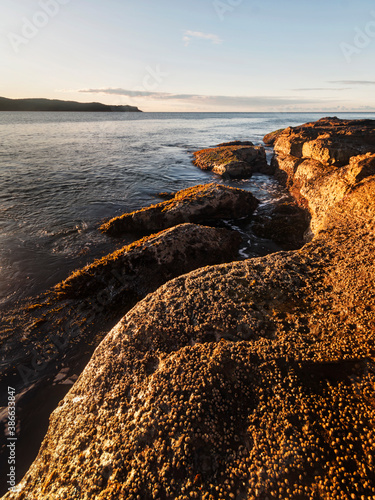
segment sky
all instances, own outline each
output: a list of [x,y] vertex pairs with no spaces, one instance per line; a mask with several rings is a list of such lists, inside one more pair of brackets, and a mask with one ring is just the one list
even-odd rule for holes
[[375,0],[100,0],[0,0],[0,55],[1,59],[0,96],[11,98],[43,97],[57,99],[134,105],[145,111],[205,111],[209,112],[242,111],[375,111]]

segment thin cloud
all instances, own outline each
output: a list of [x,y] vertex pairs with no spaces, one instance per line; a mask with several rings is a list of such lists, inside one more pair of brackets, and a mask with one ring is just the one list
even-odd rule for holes
[[359,80],[342,80],[340,81],[331,81],[327,83],[331,83],[334,84],[351,85],[375,85],[375,81]]
[[130,90],[119,88],[104,88],[100,89],[81,89],[77,92],[84,93],[89,93],[96,94],[98,93],[110,95],[117,95],[131,97],[150,97],[154,98],[158,97],[161,98],[170,96],[171,94],[161,92],[157,92],[137,90]]
[[336,88],[321,87],[317,87],[315,88],[302,88],[290,89],[293,91],[302,92],[307,91],[311,92],[312,91],[336,91],[351,90],[346,87]]
[[324,103],[325,99],[317,100],[318,99],[288,97],[284,96],[234,96],[212,95],[188,94],[167,93],[163,92],[156,92],[140,90],[131,90],[119,88],[103,88],[99,89],[82,89],[77,91],[82,93],[101,94],[122,96],[132,98],[144,98],[148,100],[183,101],[198,104],[230,106],[252,106],[256,107],[267,106],[294,105],[300,105]]
[[193,39],[199,39],[208,40],[212,42],[214,44],[221,44],[223,41],[218,35],[214,34],[199,32],[188,30],[187,29],[184,33],[183,39],[185,46],[188,46]]

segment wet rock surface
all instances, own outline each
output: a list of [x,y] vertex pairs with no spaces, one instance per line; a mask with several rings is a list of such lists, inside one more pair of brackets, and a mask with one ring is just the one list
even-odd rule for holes
[[118,236],[125,233],[132,232],[148,233],[153,231],[157,231],[186,222],[200,223],[224,219],[235,219],[250,216],[258,206],[258,202],[252,194],[247,191],[218,184],[212,183],[204,185],[199,185],[175,193],[170,200],[112,219],[101,226],[101,230],[109,235]]
[[251,231],[258,237],[274,241],[284,250],[292,250],[300,248],[307,240],[309,236],[308,228],[310,218],[304,209],[295,204],[292,200],[278,202],[274,204],[270,210],[268,207],[260,207],[254,215],[251,222]]
[[[131,307],[148,294],[170,279],[186,272],[215,263],[226,262],[237,259],[242,236],[233,231],[190,224],[182,224],[124,247],[75,272],[51,291],[14,311],[10,311],[0,317],[1,349],[0,381],[3,387],[10,385],[15,388],[19,397],[16,402],[22,431],[17,444],[19,451],[16,473],[21,474],[25,463],[30,464],[30,457],[35,445],[30,437],[47,431],[48,415],[72,383],[70,377],[81,372],[93,351],[103,337]],[[3,439],[0,444],[2,457],[6,456],[5,449],[6,443]],[[57,385],[54,380],[60,372],[62,378]],[[0,428],[5,431],[5,420],[0,423]],[[39,394],[45,394],[45,400],[40,400]],[[36,426],[35,430],[30,429],[31,421]],[[56,393],[61,396],[56,400]]]
[[186,272],[215,263],[230,261],[237,258],[242,237],[235,231],[189,224],[183,224],[137,241],[112,253],[77,271],[45,294],[24,307],[18,315],[14,311],[1,317],[2,334],[1,339],[2,356],[1,371],[2,382],[7,376],[14,381],[20,377],[16,370],[20,363],[24,363],[34,375],[29,380],[39,379],[40,374],[31,361],[35,354],[35,348],[43,346],[43,358],[48,358],[54,349],[53,340],[59,338],[62,344],[76,343],[89,331],[93,339],[100,328],[95,327],[94,320],[100,325],[102,323],[115,322],[141,299],[167,281]]
[[[372,173],[372,156],[362,152],[359,158],[349,159],[345,175],[350,188],[344,192],[339,187],[319,210],[310,209],[316,236],[298,251],[281,252],[265,257],[200,269],[170,281],[138,303],[110,332],[97,349],[82,375],[52,415],[49,429],[37,459],[21,484],[19,493],[9,495],[5,498],[71,499],[228,499],[366,499],[375,496],[374,450],[375,434],[375,321],[374,256],[375,177]],[[330,180],[332,163],[309,158],[308,173],[295,180],[300,163],[286,157],[287,167],[283,170],[284,153],[279,153],[278,164],[292,190],[301,193],[310,208],[316,197],[324,201]],[[298,131],[298,137],[310,134],[311,124]],[[338,133],[346,129],[338,124]]]
[[214,148],[206,149],[194,152],[194,164],[203,170],[209,170],[224,177],[231,178],[250,178],[254,172],[269,173],[269,167],[267,163],[265,149],[261,146],[255,146],[247,142],[233,141],[235,142],[223,143]]
[[218,144],[216,147],[235,146],[254,146],[253,142],[249,141],[245,141],[233,140],[235,141],[231,141]]

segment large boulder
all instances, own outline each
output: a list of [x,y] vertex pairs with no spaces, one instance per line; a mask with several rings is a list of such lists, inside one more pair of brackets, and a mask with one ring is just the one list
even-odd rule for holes
[[[54,292],[60,298],[77,298],[81,299],[105,292],[113,302],[118,294],[118,299],[123,303],[127,302],[126,295],[141,297],[154,290],[163,283],[174,277],[204,266],[220,262],[226,262],[237,258],[240,245],[242,240],[239,233],[225,229],[215,228],[186,223],[174,227],[137,241],[110,254],[75,272],[64,281],[54,287]],[[123,276],[121,286],[112,286],[116,276]]]
[[312,216],[311,231],[316,232],[321,228],[329,209],[346,196],[351,190],[354,184],[365,178],[374,174],[375,149],[375,120],[341,120],[334,118],[324,118],[315,123],[310,123],[297,127],[285,129],[276,141],[275,146],[276,157],[272,161],[277,170],[277,176],[286,183],[293,195],[302,206],[308,209]]
[[[15,387],[17,395],[17,417],[21,432],[18,437],[17,448],[17,478],[21,478],[35,457],[48,425],[48,417],[60,398],[64,397],[76,375],[80,373],[104,335],[140,300],[170,279],[195,269],[216,263],[228,262],[239,258],[238,252],[242,238],[237,232],[191,224],[183,224],[129,245],[77,271],[44,296],[34,299],[26,305],[0,315],[1,345],[0,386]],[[0,440],[0,470],[6,470],[8,456],[7,443],[4,432]],[[0,489],[6,487],[6,474],[0,476]],[[5,410],[0,420],[0,428],[3,428]]]
[[328,165],[342,166],[348,164],[350,157],[370,152],[375,153],[375,120],[343,120],[336,118],[322,118],[321,120],[296,127],[285,129],[277,138],[275,144],[275,152],[279,155],[287,156],[290,155],[299,158],[308,158],[316,160]]
[[[375,179],[372,153],[351,159],[344,175],[350,189],[326,205],[326,213],[311,212],[312,222],[322,221],[313,240],[298,251],[281,252],[265,257],[200,269],[170,281],[138,303],[111,331],[97,349],[82,375],[51,416],[49,429],[37,458],[15,493],[8,493],[6,499],[67,499],[79,496],[82,500],[143,499],[288,499],[365,499],[375,497],[374,453],[375,399],[375,272],[374,255]],[[325,169],[316,171],[305,164],[300,186],[309,184],[316,197],[327,190]]]
[[116,325],[97,349],[82,375],[51,416],[49,429],[37,459],[20,485],[18,493],[9,493],[5,499],[71,499],[78,495],[82,500],[141,499],[227,499],[304,498],[308,499],[371,498],[375,495],[374,459],[375,385],[374,362],[375,319],[374,294],[374,253],[375,177],[364,179],[354,186],[352,193],[327,213],[325,230],[300,251],[278,253],[262,258],[205,268],[173,280],[145,298]]
[[261,172],[268,173],[269,167],[267,164],[265,149],[261,146],[254,146],[247,143],[237,143],[236,141],[232,143],[224,143],[216,147],[202,150],[194,152],[194,164],[203,170],[209,170],[224,177],[233,178],[250,178],[254,172]]
[[133,233],[137,232],[148,233],[161,230],[179,224],[188,222],[195,223],[206,223],[223,219],[235,219],[250,216],[255,210],[259,202],[250,192],[214,183],[200,185],[177,192],[170,200],[139,210],[116,217],[105,223],[101,226],[101,230],[109,235],[118,236],[129,232]]

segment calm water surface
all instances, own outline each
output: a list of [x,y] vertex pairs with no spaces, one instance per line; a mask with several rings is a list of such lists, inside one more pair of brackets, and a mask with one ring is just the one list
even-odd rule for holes
[[[222,180],[210,173],[202,172],[191,164],[192,151],[233,139],[248,140],[260,144],[265,133],[288,126],[292,126],[321,118],[323,114],[201,113],[0,113],[0,305],[6,306],[18,299],[42,292],[64,278],[74,269],[110,251],[124,242],[114,242],[99,232],[98,227],[103,220],[160,201],[156,193],[163,191],[176,191],[196,184]],[[284,194],[272,179],[259,175],[247,181],[228,182],[229,184],[250,190],[264,203],[270,203]],[[259,241],[249,233],[245,255],[261,255],[273,249],[271,243]],[[337,116],[352,118],[375,118],[374,114],[347,114]]]

